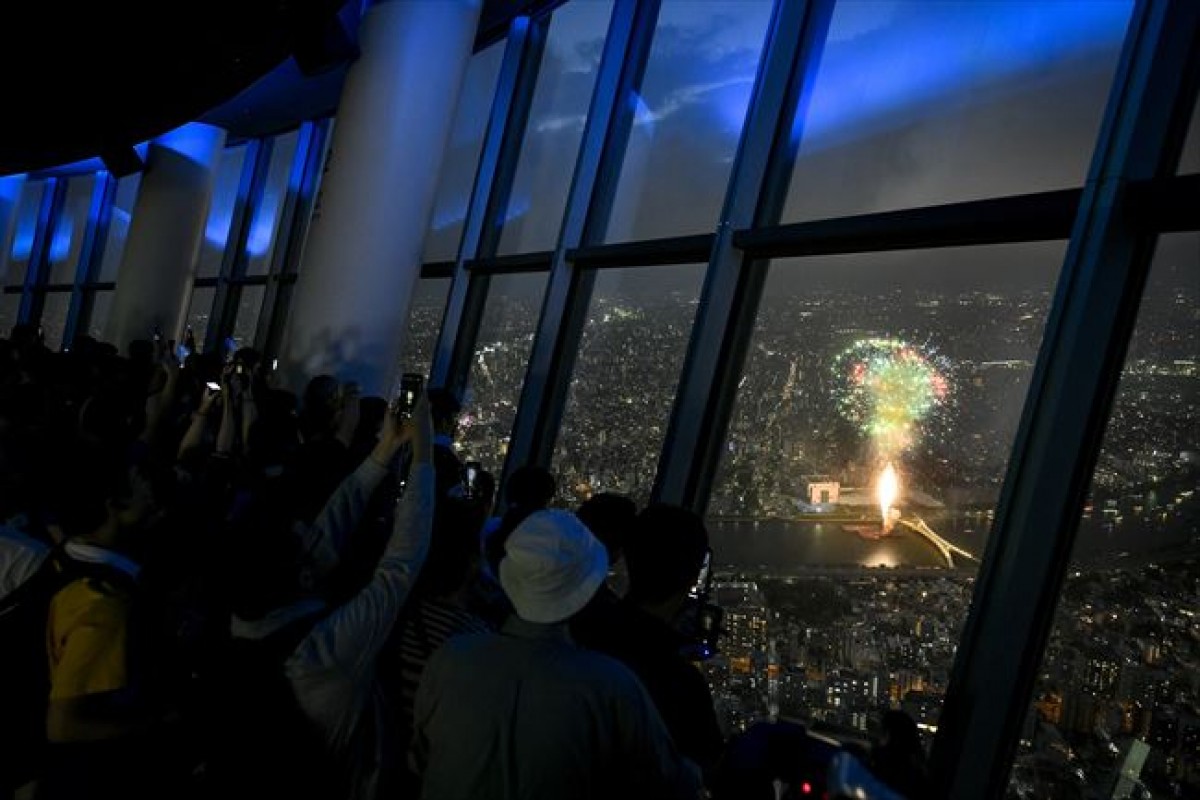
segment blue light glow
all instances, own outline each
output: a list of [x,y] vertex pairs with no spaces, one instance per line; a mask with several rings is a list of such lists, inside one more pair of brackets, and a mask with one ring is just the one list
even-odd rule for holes
[[42,196],[42,191],[35,191],[34,202],[28,202],[20,204],[17,209],[17,217],[12,241],[11,256],[12,260],[20,262],[26,261],[31,257],[33,243],[37,232],[38,214]]
[[[1047,3],[962,3],[838,4],[831,26],[831,39],[825,50],[803,132],[806,146],[832,144],[872,132],[872,126],[894,126],[919,115],[926,104],[945,101],[946,95],[957,94],[967,103],[977,98],[995,101],[997,88],[1020,89],[1025,78],[1032,82],[1097,49],[1110,49],[1123,38],[1132,6],[1130,2],[1073,2],[1063,0]],[[887,19],[864,19],[882,10],[891,12]],[[845,28],[859,31],[845,36]]]
[[214,191],[211,202],[210,212],[206,223],[205,234],[205,242],[222,251],[227,241],[231,224],[236,192],[220,192]]
[[49,258],[52,263],[66,260],[70,252],[74,229],[74,222],[70,213],[65,209],[55,229],[51,241],[49,251]]
[[221,134],[220,129],[200,123],[193,122],[184,125],[155,139],[156,144],[178,153],[198,163],[206,165],[212,163]]
[[268,253],[272,245],[277,211],[279,206],[280,198],[278,190],[268,187],[264,193],[262,202],[251,226],[246,246],[248,255],[255,258],[262,257]]

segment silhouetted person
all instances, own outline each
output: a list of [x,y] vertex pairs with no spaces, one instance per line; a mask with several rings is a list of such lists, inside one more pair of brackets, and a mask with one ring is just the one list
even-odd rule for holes
[[448,640],[426,665],[416,697],[413,765],[421,777],[423,800],[478,797],[495,800],[623,797],[698,798],[701,788],[697,767],[679,754],[644,688],[628,669],[615,660],[572,644],[566,622],[585,605],[607,575],[607,558],[603,547],[571,512],[547,509],[527,516],[510,535],[499,571],[502,585],[516,611],[499,634],[464,635]]
[[916,724],[912,717],[903,711],[893,709],[884,713],[881,723],[882,731],[878,742],[871,752],[870,769],[876,776],[894,790],[908,798],[920,798],[930,796],[930,787],[926,757]]
[[725,745],[715,715],[711,693],[700,671],[682,653],[690,643],[675,624],[687,605],[689,591],[697,580],[708,549],[708,533],[699,515],[677,506],[654,504],[640,512],[624,544],[630,583],[629,592],[622,601],[608,608],[594,606],[573,625],[573,634],[581,644],[602,651],[622,661],[636,673],[648,691],[681,751],[707,771],[714,769]]
[[490,519],[484,531],[484,549],[487,569],[490,575],[498,577],[498,567],[503,554],[506,539],[521,521],[534,512],[545,509],[549,506],[557,492],[557,481],[547,469],[536,465],[525,465],[515,469],[505,483],[504,492],[505,510],[500,517]]
[[605,547],[609,559],[610,571],[608,579],[597,595],[606,596],[614,602],[628,590],[628,577],[623,559],[625,539],[634,525],[637,514],[637,504],[630,498],[612,493],[598,493],[582,503],[575,513]]
[[454,444],[458,431],[458,419],[462,406],[452,392],[443,388],[432,388],[427,393],[435,432],[434,462],[437,475],[437,490],[439,497],[446,496],[461,480],[463,465],[454,448]]

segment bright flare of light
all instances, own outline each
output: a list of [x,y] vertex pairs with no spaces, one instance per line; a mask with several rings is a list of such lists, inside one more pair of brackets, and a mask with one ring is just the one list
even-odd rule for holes
[[891,528],[890,511],[892,506],[899,494],[899,483],[898,476],[893,464],[889,462],[880,475],[878,482],[877,494],[881,509],[883,529],[887,530]]

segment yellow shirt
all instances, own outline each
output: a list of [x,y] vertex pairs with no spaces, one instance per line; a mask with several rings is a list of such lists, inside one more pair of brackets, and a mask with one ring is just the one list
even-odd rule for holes
[[66,586],[51,601],[47,629],[47,642],[50,671],[50,700],[62,700],[123,689],[129,683],[126,652],[131,601],[128,595],[108,582],[94,579],[79,579]]

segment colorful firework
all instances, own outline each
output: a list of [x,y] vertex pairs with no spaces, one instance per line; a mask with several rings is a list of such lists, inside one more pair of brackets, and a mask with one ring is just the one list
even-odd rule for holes
[[916,443],[920,435],[919,424],[949,400],[950,388],[944,360],[929,350],[895,339],[873,338],[857,341],[838,356],[834,366],[838,379],[840,413],[872,441],[879,457],[886,459],[906,451]]

